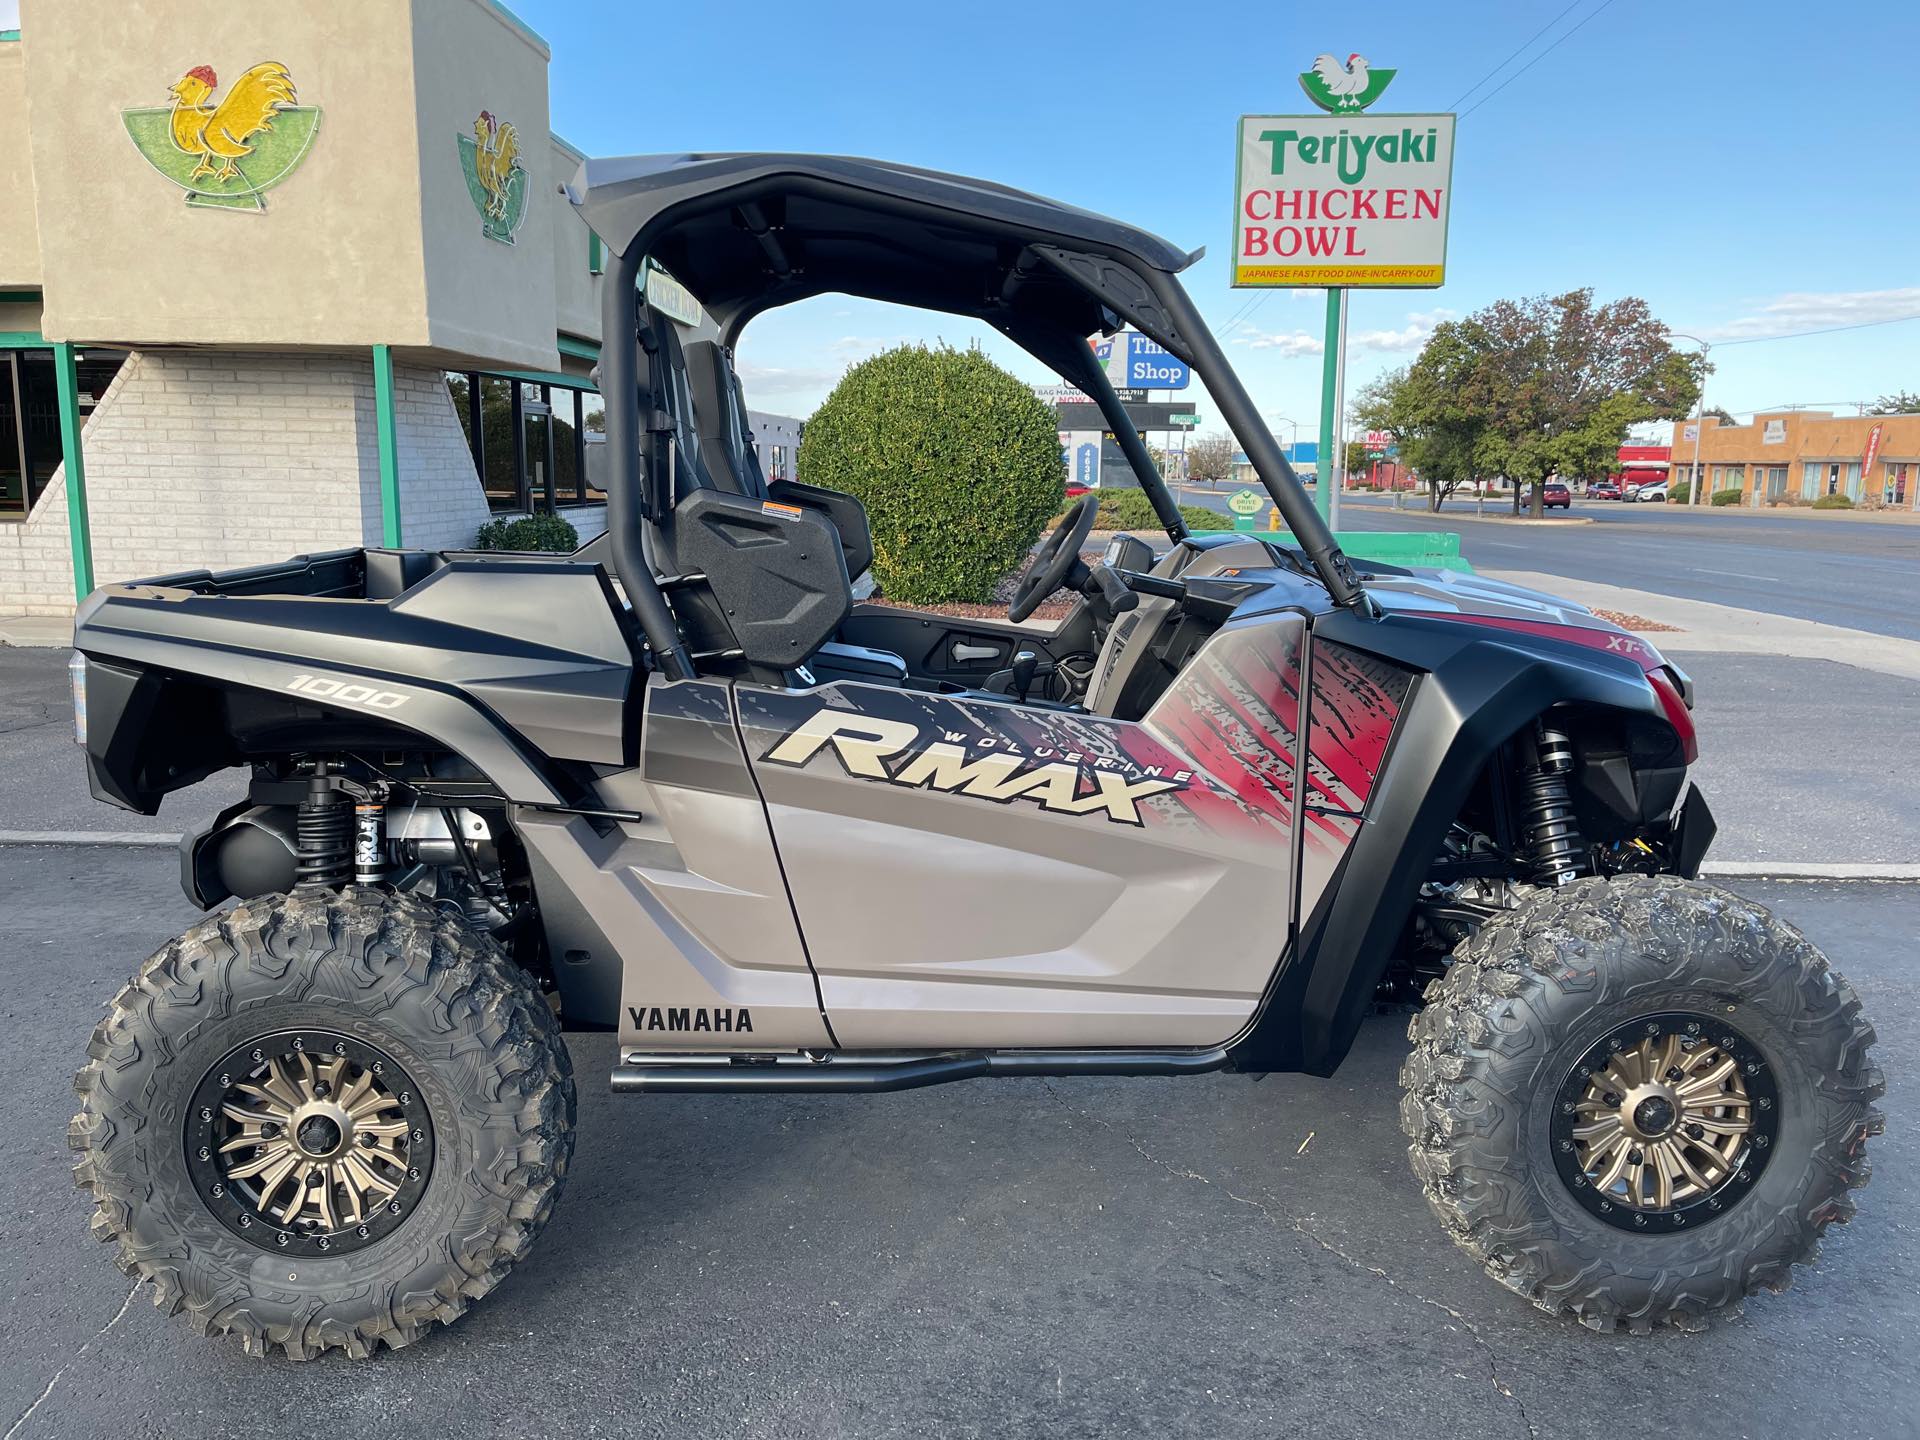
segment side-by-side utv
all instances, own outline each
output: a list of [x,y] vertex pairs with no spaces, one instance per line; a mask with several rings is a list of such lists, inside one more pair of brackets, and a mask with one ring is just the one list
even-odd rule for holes
[[[225,767],[250,769],[248,796],[182,845],[182,884],[209,917],[148,959],[93,1034],[71,1135],[99,1233],[168,1310],[292,1357],[407,1343],[493,1289],[547,1223],[569,1164],[576,1092],[562,1028],[617,1031],[617,1092],[883,1092],[971,1077],[1334,1072],[1374,1006],[1416,1007],[1401,1110],[1415,1174],[1449,1233],[1508,1288],[1599,1329],[1699,1323],[1760,1287],[1781,1288],[1829,1223],[1849,1217],[1882,1087],[1857,999],[1809,942],[1751,902],[1695,880],[1714,822],[1686,773],[1697,752],[1690,681],[1643,640],[1552,598],[1471,578],[1353,562],[1337,548],[1177,277],[1196,257],[1117,221],[985,182],[851,158],[735,153],[587,161],[568,193],[614,256],[603,287],[609,531],[572,557],[369,549],[101,587],[78,613],[93,793],[136,812]],[[852,596],[873,555],[865,511],[852,495],[764,478],[731,356],[744,326],[767,309],[834,291],[984,320],[1097,402],[1166,532],[1087,550],[1095,497],[1082,498],[1041,546],[1004,623],[971,622]],[[1131,325],[1194,367],[1291,532],[1191,534],[1087,341]],[[643,257],[702,301],[708,321],[687,327],[646,302]],[[1052,627],[1022,622],[1063,587],[1072,613]]]

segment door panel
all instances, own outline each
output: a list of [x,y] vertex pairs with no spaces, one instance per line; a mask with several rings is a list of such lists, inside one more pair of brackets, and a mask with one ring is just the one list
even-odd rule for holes
[[1226,1041],[1248,1020],[1288,941],[1293,891],[1300,667],[1306,622],[1289,612],[1221,630],[1140,723],[846,682],[803,691],[735,686],[742,730],[836,1038],[848,1048],[1208,1045]]

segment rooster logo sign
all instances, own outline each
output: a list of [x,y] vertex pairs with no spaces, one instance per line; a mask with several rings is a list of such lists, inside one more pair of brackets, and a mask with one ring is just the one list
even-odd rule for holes
[[1362,111],[1379,98],[1396,74],[1397,70],[1372,68],[1364,57],[1356,53],[1348,56],[1344,64],[1331,53],[1322,53],[1314,60],[1312,68],[1299,76],[1300,84],[1309,98],[1321,108],[1335,114],[1352,114]]
[[482,220],[482,233],[489,238],[511,245],[526,211],[527,177],[519,157],[517,129],[486,110],[480,111],[473,124],[471,136],[459,136],[459,150],[470,194]]
[[265,209],[264,192],[285,179],[303,160],[318,130],[319,108],[298,105],[296,85],[286,65],[266,60],[245,70],[218,99],[219,79],[211,65],[196,64],[166,88],[171,104],[123,110],[123,121],[139,153],[166,178],[186,191],[188,205],[257,211]]

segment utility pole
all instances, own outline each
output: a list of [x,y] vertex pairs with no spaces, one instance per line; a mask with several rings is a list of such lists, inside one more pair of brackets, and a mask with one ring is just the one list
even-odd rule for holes
[[[1689,477],[1689,506],[1698,505],[1700,496],[1700,452],[1704,429],[1705,411],[1706,375],[1703,371]],[[1673,338],[1688,340],[1700,346],[1703,362],[1708,356],[1711,348],[1710,343],[1690,334],[1672,332]]]
[[1328,292],[1320,423],[1320,462],[1317,466],[1316,504],[1331,530],[1339,526],[1340,494],[1344,456],[1339,453],[1344,396],[1345,345],[1348,291],[1340,287],[1329,287]]

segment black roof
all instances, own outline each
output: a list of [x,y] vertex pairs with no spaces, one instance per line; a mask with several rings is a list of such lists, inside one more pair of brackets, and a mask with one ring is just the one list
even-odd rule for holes
[[768,153],[725,153],[588,159],[566,190],[588,225],[622,256],[635,244],[693,292],[730,339],[753,313],[820,293],[844,293],[985,318],[1007,331],[1059,326],[1083,336],[1103,326],[1099,304],[1054,268],[1034,265],[1031,245],[1105,257],[1131,268],[1177,273],[1198,258],[1154,235],[1101,215],[995,183],[886,162],[851,157]]

